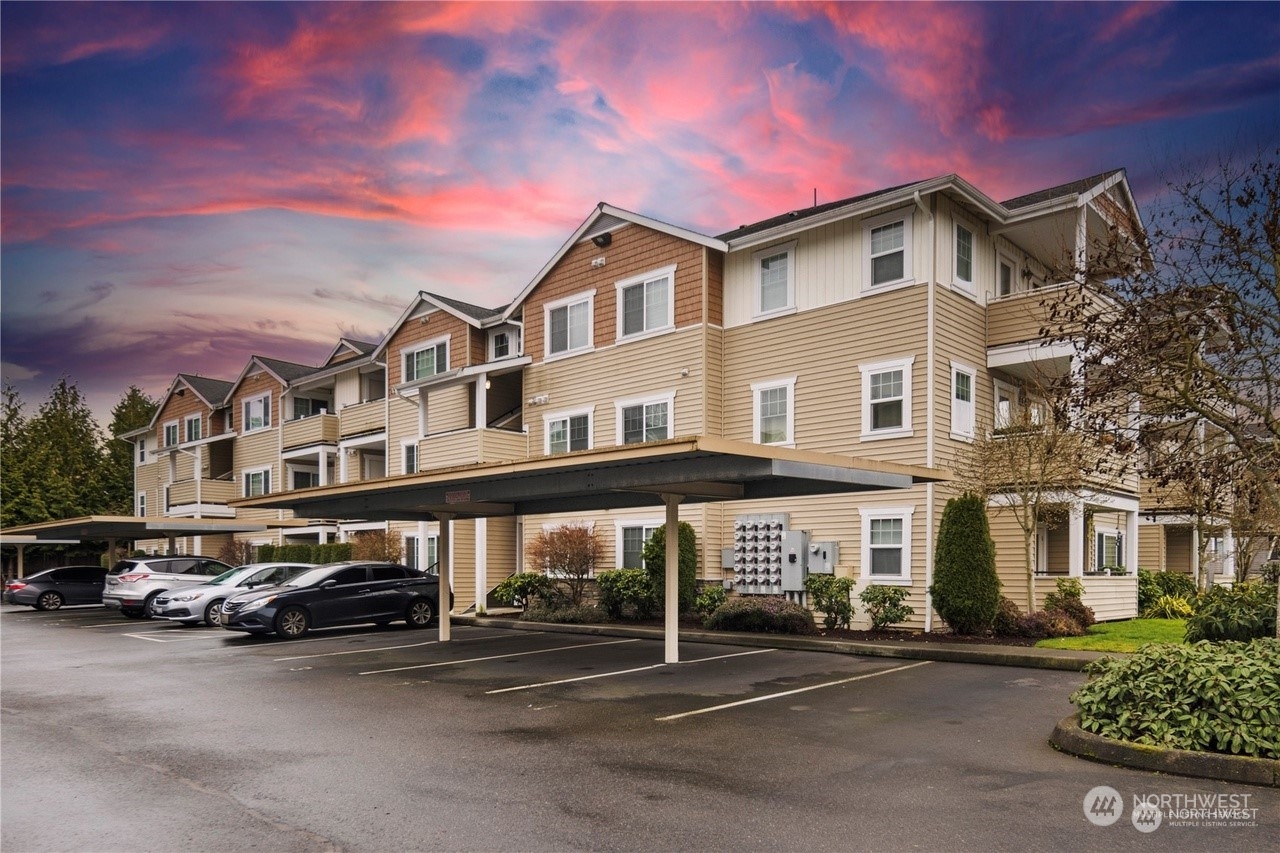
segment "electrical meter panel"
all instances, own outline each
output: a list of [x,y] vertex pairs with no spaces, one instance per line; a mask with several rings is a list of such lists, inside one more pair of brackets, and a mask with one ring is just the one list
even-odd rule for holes
[[809,556],[809,531],[792,530],[784,532],[782,536],[782,592],[803,592]]
[[807,568],[809,574],[834,574],[835,567],[839,560],[838,543],[833,541],[808,542],[808,559]]
[[787,528],[788,517],[786,513],[738,516],[735,520],[733,551],[734,589],[741,594],[781,594],[783,590],[783,569],[782,540]]

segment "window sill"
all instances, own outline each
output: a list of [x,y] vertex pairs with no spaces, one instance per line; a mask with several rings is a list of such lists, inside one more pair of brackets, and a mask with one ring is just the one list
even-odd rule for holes
[[892,586],[912,586],[912,581],[910,577],[867,575],[865,574],[861,576],[861,580],[870,584]]
[[650,330],[647,330],[626,335],[619,334],[616,340],[616,344],[621,345],[635,341],[639,341],[663,335],[675,331],[674,323]]
[[950,289],[967,297],[975,301],[979,301],[976,289],[972,282],[953,281],[950,285]]
[[865,433],[860,434],[860,440],[864,442],[914,437],[914,430],[910,428],[900,428],[902,429],[887,430]]
[[589,346],[552,354],[545,355],[543,362],[548,363],[558,361],[593,352],[595,351],[595,346]]
[[953,432],[949,432],[949,437],[954,440],[972,444],[975,440],[975,436],[971,434],[962,434]]
[[870,285],[866,286],[861,289],[861,295],[865,296],[889,292],[914,286],[919,283],[914,279],[902,279],[904,280],[875,285]]
[[796,314],[797,310],[796,306],[793,304],[784,307],[764,312],[753,313],[752,322],[759,321]]

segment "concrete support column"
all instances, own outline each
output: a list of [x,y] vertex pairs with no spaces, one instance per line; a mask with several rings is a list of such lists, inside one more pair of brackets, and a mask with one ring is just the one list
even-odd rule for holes
[[665,663],[679,663],[678,641],[679,543],[679,519],[678,506],[682,499],[681,495],[663,494],[662,498],[666,507],[665,544],[664,637],[665,641],[664,656]]
[[489,380],[486,372],[476,376],[475,391],[474,419],[476,429],[482,430],[486,428],[488,420],[487,398],[488,396]]
[[21,578],[25,576],[24,554],[25,550],[25,544],[17,544],[17,577]]
[[321,449],[318,455],[318,483],[321,487],[329,485],[328,478],[328,471],[329,455],[327,450]]
[[1087,550],[1085,546],[1085,521],[1083,504],[1077,501],[1070,506],[1069,513],[1069,576],[1074,577],[1083,577]]
[[482,614],[486,612],[487,572],[487,518],[476,518],[475,523],[475,566],[476,614]]
[[1138,554],[1139,537],[1138,533],[1139,523],[1139,515],[1137,511],[1125,513],[1126,528],[1125,533],[1125,545],[1124,566],[1128,572],[1136,573],[1139,559]]
[[451,557],[451,524],[454,514],[450,513],[436,513],[439,524],[438,557],[439,599],[439,632],[438,637],[441,642],[450,641]]

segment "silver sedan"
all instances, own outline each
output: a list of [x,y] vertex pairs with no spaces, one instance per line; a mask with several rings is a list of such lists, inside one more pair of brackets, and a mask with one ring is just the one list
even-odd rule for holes
[[251,563],[232,569],[217,576],[206,583],[182,588],[160,594],[152,603],[152,616],[156,618],[192,625],[203,622],[211,626],[219,626],[221,622],[221,607],[224,600],[257,587],[279,585],[303,571],[312,568],[312,563]]

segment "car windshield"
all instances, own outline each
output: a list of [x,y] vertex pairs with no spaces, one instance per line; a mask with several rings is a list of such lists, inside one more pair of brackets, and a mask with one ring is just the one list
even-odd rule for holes
[[305,587],[314,586],[325,579],[338,570],[338,566],[328,565],[307,570],[289,579],[285,585],[293,587]]
[[218,585],[225,584],[231,581],[233,577],[241,570],[239,569],[231,569],[207,581],[207,584],[212,585]]

